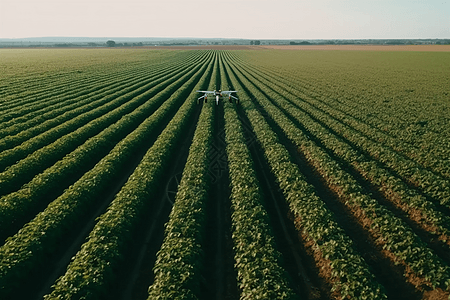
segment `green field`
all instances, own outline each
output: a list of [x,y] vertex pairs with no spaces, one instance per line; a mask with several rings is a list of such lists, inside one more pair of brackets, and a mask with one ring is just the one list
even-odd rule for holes
[[[136,49],[0,49],[0,299],[403,299],[450,299],[450,57],[449,52],[259,50],[156,50]],[[239,104],[226,98],[217,106],[213,98],[199,104],[197,90],[238,90]]]

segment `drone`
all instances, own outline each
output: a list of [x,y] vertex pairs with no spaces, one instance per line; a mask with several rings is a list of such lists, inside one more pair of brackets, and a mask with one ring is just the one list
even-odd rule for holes
[[229,102],[232,103],[232,99],[234,99],[237,105],[238,103],[239,105],[239,99],[231,94],[233,93],[237,93],[237,91],[225,91],[217,90],[219,91],[213,90],[215,91],[198,91],[196,92],[203,93],[205,94],[197,99],[198,103],[201,103],[203,100],[203,98],[206,104],[207,100],[207,96],[210,95],[214,95],[216,99],[216,105],[219,105],[219,102],[222,97],[224,97],[228,96]]

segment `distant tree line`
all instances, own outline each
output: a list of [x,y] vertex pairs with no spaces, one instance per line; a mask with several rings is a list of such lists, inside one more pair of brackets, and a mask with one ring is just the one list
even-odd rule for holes
[[428,44],[445,45],[450,44],[450,40],[446,39],[438,40],[439,39],[432,40],[434,39],[411,39],[413,40],[405,39],[376,39],[372,40],[323,40],[301,41],[290,41],[288,45],[419,45]]
[[108,40],[106,43],[106,46],[109,47],[130,47],[134,46],[135,47],[139,46],[143,46],[143,44],[142,42],[132,43],[126,43],[128,42],[120,43],[116,43],[116,42],[112,40]]
[[290,44],[291,45],[311,45],[311,43],[306,41],[299,42],[295,42],[291,41]]

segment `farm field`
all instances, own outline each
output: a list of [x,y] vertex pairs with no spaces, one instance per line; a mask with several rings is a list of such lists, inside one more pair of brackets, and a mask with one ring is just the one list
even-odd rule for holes
[[[437,51],[330,51],[266,49],[262,47],[240,50],[215,48],[211,49],[0,49],[0,228],[0,299],[415,299],[450,299],[450,53]],[[240,102],[199,103],[197,90],[236,89]]]
[[270,45],[254,46],[254,48],[258,47],[268,49],[293,50],[341,50],[348,51],[352,50],[359,51],[390,51],[388,52],[397,51],[408,51],[431,52],[450,52],[450,45],[369,45],[361,45],[351,44],[349,45]]

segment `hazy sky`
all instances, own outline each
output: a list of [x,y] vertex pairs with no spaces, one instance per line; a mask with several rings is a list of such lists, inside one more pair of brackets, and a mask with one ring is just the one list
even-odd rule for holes
[[392,38],[450,38],[450,0],[281,0],[101,0],[0,0],[0,38],[43,37],[54,36],[111,37],[206,37],[272,39],[343,39]]

